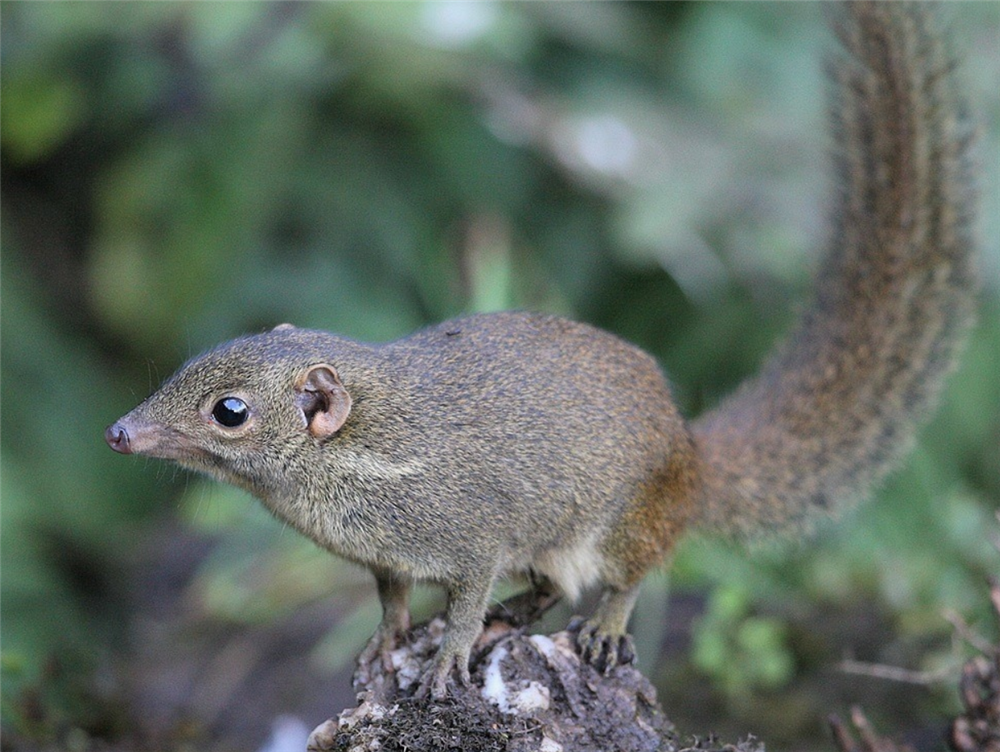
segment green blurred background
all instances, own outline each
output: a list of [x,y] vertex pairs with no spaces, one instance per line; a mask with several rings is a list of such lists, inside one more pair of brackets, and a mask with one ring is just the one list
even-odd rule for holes
[[[714,403],[754,368],[801,307],[826,229],[829,180],[821,57],[832,45],[817,4],[693,3],[5,3],[0,6],[2,29],[2,660],[4,745],[35,740],[52,748],[177,749],[258,749],[281,712],[295,714],[310,728],[350,702],[349,665],[379,616],[368,574],[329,557],[273,520],[249,497],[159,463],[121,458],[105,447],[102,430],[190,356],[222,340],[287,321],[371,340],[392,339],[430,322],[469,311],[524,307],[566,314],[618,332],[661,359],[689,416]],[[984,284],[980,320],[941,407],[909,459],[874,501],[801,543],[738,548],[721,541],[687,540],[671,572],[649,577],[634,624],[641,660],[681,732],[755,733],[779,748],[825,749],[824,717],[861,701],[877,723],[927,749],[938,748],[963,651],[943,613],[955,613],[991,637],[984,583],[1000,566],[1000,283],[1000,4],[951,2],[946,9],[966,62],[963,73],[982,121]],[[844,657],[905,667],[943,680],[922,685],[888,682],[837,670]],[[440,607],[440,595],[428,588],[417,599],[418,616]],[[566,608],[543,626],[558,629]]]

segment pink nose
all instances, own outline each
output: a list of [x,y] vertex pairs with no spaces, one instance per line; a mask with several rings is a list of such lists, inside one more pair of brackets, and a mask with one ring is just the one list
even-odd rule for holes
[[119,423],[115,423],[107,428],[105,432],[105,439],[108,445],[115,451],[124,454],[128,454],[132,453],[130,441],[128,433],[124,426]]

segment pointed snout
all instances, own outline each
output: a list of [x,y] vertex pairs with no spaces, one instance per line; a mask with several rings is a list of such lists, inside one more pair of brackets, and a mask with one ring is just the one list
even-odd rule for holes
[[204,454],[204,450],[194,441],[185,437],[183,433],[157,422],[150,421],[140,413],[134,411],[122,417],[106,428],[104,435],[106,443],[116,452],[126,455],[137,455],[167,459],[182,460]]
[[108,445],[115,451],[122,454],[131,454],[133,450],[131,442],[127,428],[121,422],[117,422],[107,427],[105,434],[105,439]]

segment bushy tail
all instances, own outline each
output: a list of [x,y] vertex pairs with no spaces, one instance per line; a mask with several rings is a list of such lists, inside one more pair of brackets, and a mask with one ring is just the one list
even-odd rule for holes
[[846,51],[829,66],[835,92],[831,110],[835,136],[835,167],[839,191],[834,207],[832,240],[818,278],[816,299],[787,343],[774,354],[759,376],[692,425],[704,464],[705,492],[701,522],[709,528],[740,534],[781,529],[804,521],[814,509],[828,510],[865,494],[907,449],[916,425],[932,405],[972,318],[975,278],[973,267],[974,176],[970,151],[973,127],[955,73],[956,64],[938,28],[937,8],[928,3],[852,2],[834,6],[835,27]]

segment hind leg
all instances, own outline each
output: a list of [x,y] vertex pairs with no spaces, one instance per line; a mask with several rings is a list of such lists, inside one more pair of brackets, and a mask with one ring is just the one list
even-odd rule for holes
[[568,628],[576,636],[576,644],[582,658],[602,673],[606,673],[618,665],[627,665],[634,662],[635,656],[632,638],[627,633],[627,625],[638,596],[639,583],[624,589],[606,586],[595,614],[589,618],[574,617]]
[[600,603],[594,615],[586,620],[575,618],[571,624],[581,656],[604,673],[617,665],[633,663],[635,658],[633,642],[626,632],[628,622],[636,602],[641,581],[649,571],[667,559],[675,541],[688,522],[698,490],[697,479],[689,470],[694,464],[692,444],[682,442],[670,448],[668,464],[654,475],[630,503],[620,521],[601,543],[601,551],[605,566],[602,573],[604,587]]

